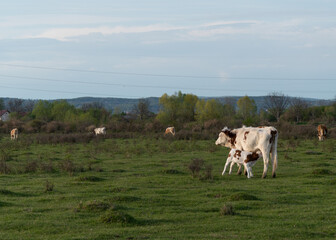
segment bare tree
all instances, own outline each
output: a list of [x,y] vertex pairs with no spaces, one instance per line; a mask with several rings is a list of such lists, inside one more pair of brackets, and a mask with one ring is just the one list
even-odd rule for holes
[[278,121],[279,123],[280,117],[285,111],[289,105],[290,101],[289,97],[284,95],[284,94],[278,92],[275,92],[271,93],[265,97],[265,102],[264,102],[266,110],[277,119],[277,123]]
[[140,99],[138,103],[139,104],[134,105],[134,107],[133,111],[140,119],[141,120],[148,118],[150,116],[149,105],[149,101],[144,99]]
[[23,112],[24,108],[24,104],[23,106],[24,100],[22,99],[13,99],[9,101],[8,104],[9,109],[11,112],[15,112],[20,113],[18,112]]
[[103,104],[100,102],[93,102],[91,103],[86,103],[82,104],[81,108],[83,111],[87,111],[91,109],[101,109],[103,108]]
[[0,102],[0,110],[3,110],[5,107],[4,101],[1,97]]
[[305,101],[303,99],[297,98],[292,98],[290,102],[290,107],[296,119],[296,122],[299,122],[300,118],[302,118],[302,116],[304,112],[308,107],[309,104]]
[[24,111],[27,112],[32,112],[34,108],[35,102],[34,100],[26,100],[24,104]]

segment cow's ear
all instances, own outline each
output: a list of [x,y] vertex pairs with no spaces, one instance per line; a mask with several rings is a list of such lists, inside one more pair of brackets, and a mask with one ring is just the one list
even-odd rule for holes
[[230,131],[230,129],[229,128],[225,126],[221,131],[223,132]]
[[237,135],[229,129],[227,128],[225,128],[221,131],[225,133],[223,134],[226,134],[228,137],[233,138]]

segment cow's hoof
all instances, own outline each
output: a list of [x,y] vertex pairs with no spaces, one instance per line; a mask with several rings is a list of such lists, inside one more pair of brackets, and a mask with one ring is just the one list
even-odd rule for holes
[[276,177],[276,173],[272,173],[272,177],[275,178]]
[[263,174],[262,177],[264,180],[266,178],[266,174]]
[[241,175],[242,174],[241,170],[240,172],[237,172],[237,175]]

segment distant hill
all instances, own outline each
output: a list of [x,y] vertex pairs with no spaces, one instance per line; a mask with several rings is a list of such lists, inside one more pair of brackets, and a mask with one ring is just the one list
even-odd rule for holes
[[[140,99],[115,98],[107,98],[85,97],[79,97],[81,98],[64,99],[79,109],[84,103],[85,104],[96,102],[102,104],[103,107],[109,110],[113,110],[117,109],[124,112],[131,112]],[[159,97],[150,97],[148,98],[141,98],[149,102],[149,110],[155,113],[158,113],[160,109],[159,102]],[[198,97],[205,100],[212,99],[218,99],[221,103],[225,103],[229,102],[233,104],[236,104],[239,98],[243,96],[232,96],[228,97]],[[310,98],[301,98],[308,102],[312,106],[328,105],[333,102],[330,100],[325,100]],[[248,96],[254,100],[259,110],[260,109],[264,108],[264,102],[265,96]],[[9,101],[16,98],[1,98],[4,100],[5,106],[8,106]],[[36,98],[31,101],[38,101]],[[55,99],[50,101],[56,101]]]

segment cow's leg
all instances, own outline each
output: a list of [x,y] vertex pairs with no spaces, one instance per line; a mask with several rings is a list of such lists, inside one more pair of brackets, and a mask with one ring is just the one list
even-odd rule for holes
[[232,173],[232,169],[234,164],[236,163],[232,161],[232,158],[231,161],[229,173],[230,175]]
[[268,168],[269,160],[270,150],[266,149],[262,149],[264,150],[261,150],[263,157],[264,164],[264,168],[262,178],[266,178]]
[[247,178],[250,178],[250,172],[249,168],[248,163],[244,163],[244,173],[246,170],[246,174],[245,174]]
[[[223,176],[225,173],[226,169],[230,163],[231,161],[230,160],[232,159],[229,158],[228,157],[224,167],[222,174]],[[230,166],[230,170],[229,174],[231,174],[231,168]],[[231,164],[232,166],[233,161]]]
[[271,154],[272,164],[273,162],[272,177],[275,178],[276,176],[276,171],[278,163],[277,148],[277,138],[275,138],[275,140],[272,145]]
[[242,165],[241,164],[237,164],[238,166],[238,168],[237,175],[241,175],[242,174],[242,170],[241,169]]

